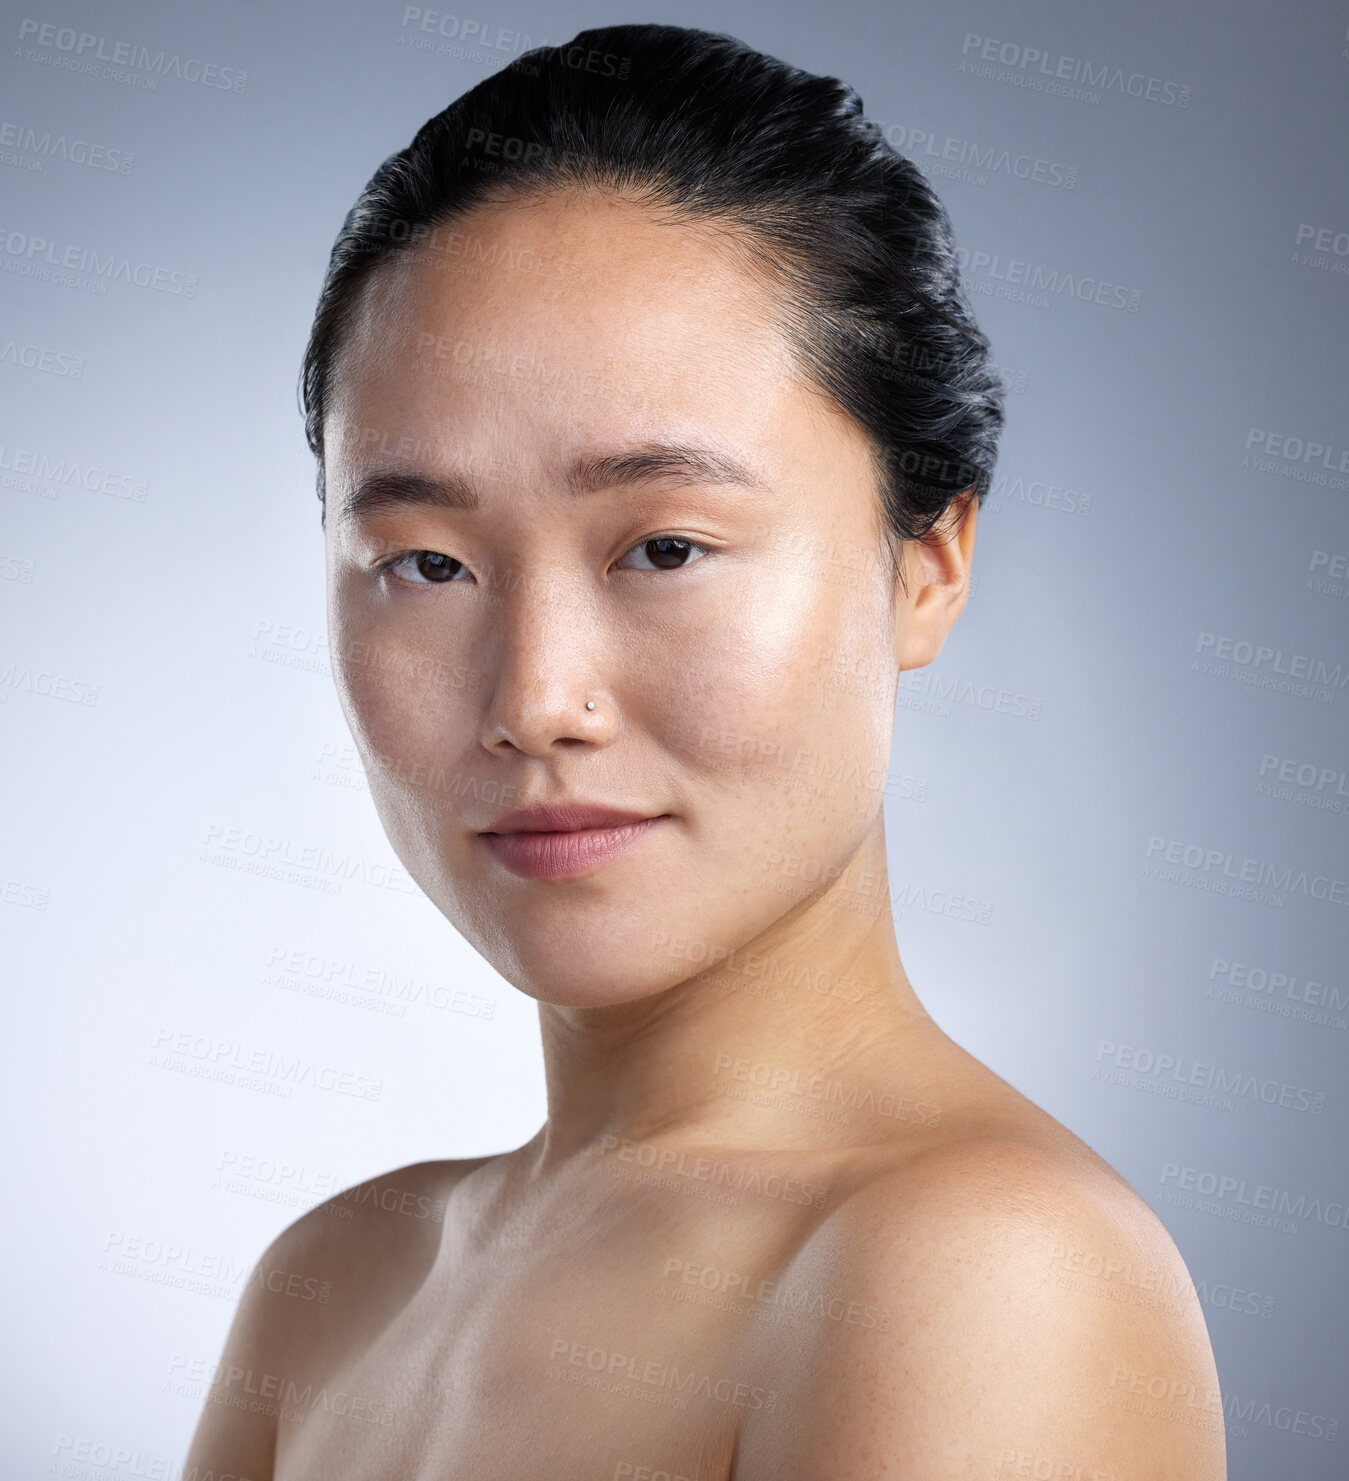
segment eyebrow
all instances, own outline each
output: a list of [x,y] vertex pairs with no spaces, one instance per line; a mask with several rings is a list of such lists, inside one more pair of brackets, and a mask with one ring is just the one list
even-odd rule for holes
[[[562,484],[569,493],[579,496],[609,487],[638,485],[658,481],[673,481],[684,484],[736,485],[766,493],[769,486],[742,462],[722,452],[686,444],[656,442],[613,453],[581,456],[568,468]],[[379,468],[363,476],[345,498],[339,518],[342,522],[355,521],[397,508],[431,507],[473,511],[480,505],[472,480],[456,473],[432,476],[394,468]]]

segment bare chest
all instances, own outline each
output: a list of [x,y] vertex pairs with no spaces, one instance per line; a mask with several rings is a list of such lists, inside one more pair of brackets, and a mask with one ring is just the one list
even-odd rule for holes
[[716,1230],[624,1228],[577,1249],[562,1240],[515,1247],[508,1236],[477,1252],[452,1237],[426,1282],[363,1348],[332,1360],[319,1353],[280,1418],[275,1481],[324,1481],[334,1475],[360,1475],[364,1481],[511,1481],[539,1473],[563,1481],[729,1481],[741,1427],[777,1408],[772,1345],[791,1339],[792,1315],[761,1299],[763,1253],[745,1248],[743,1236],[718,1238]]

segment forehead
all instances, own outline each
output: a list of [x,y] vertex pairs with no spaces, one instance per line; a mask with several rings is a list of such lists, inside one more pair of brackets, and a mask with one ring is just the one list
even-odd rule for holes
[[769,451],[812,394],[802,385],[780,321],[780,302],[734,230],[708,222],[673,221],[636,202],[592,191],[486,205],[434,231],[376,268],[355,300],[336,365],[324,447],[332,469],[360,462],[362,450],[398,438],[430,454],[482,437],[611,443],[656,435],[718,434],[750,451]]

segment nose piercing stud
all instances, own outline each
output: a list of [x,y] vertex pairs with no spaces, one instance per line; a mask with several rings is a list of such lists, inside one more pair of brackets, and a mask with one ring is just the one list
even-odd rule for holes
[[592,700],[586,702],[586,710],[593,711],[595,707],[594,701]]

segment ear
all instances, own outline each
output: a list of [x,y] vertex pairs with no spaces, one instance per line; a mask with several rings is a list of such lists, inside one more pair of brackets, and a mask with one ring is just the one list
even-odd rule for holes
[[901,553],[907,588],[895,583],[895,662],[900,670],[921,668],[935,661],[950,630],[966,603],[979,504],[971,489],[959,496],[931,533],[922,540],[905,541]]

